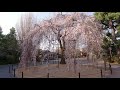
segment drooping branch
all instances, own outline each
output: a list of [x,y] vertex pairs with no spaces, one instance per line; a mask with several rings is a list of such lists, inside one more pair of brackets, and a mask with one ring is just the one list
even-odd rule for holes
[[[91,52],[100,52],[101,48],[102,39],[101,30],[99,23],[96,22],[94,17],[92,17],[78,13],[70,13],[72,14],[67,14],[63,15],[60,14],[55,16],[49,20],[42,21],[41,23],[37,25],[37,27],[29,32],[23,41],[22,46],[21,65],[26,66],[28,62],[28,61],[32,61],[32,58],[35,66],[36,60],[36,50],[43,39],[42,37],[44,36],[47,37],[48,41],[52,44],[53,39],[46,36],[49,35],[52,37],[55,37],[55,40],[57,40],[61,50],[61,56],[62,54],[61,60],[61,64],[66,64],[65,59],[67,55],[65,54],[70,54],[70,50],[75,50],[78,43],[83,43],[84,40],[84,44],[81,44],[85,47],[89,47],[89,49],[90,49],[88,53]],[[75,43],[72,42],[75,41]],[[80,45],[79,47],[81,47]],[[52,34],[53,33],[55,34]]]

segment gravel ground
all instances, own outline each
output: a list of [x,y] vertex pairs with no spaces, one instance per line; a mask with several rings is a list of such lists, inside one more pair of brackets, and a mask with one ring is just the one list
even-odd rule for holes
[[[74,68],[74,60],[69,60],[69,63],[67,60],[67,65],[59,65],[59,69],[58,66],[58,64],[51,64],[47,65],[47,64],[44,65],[32,66],[28,68],[24,69],[25,68],[16,69],[16,78],[20,78],[22,77],[22,73],[23,71],[24,78],[48,78],[48,72],[49,74],[49,78],[79,78],[79,72],[80,74],[80,78],[101,78],[101,73],[100,68],[105,66],[104,65],[103,62],[99,62],[98,68],[94,67],[93,66],[91,61],[87,61],[86,59],[82,58],[79,60],[80,59],[76,59],[77,64],[76,65]],[[111,75],[109,70],[105,71],[103,67],[102,73],[103,71],[103,76],[106,78],[120,78],[120,65],[118,64],[111,64],[112,68],[112,73]],[[13,74],[12,65],[5,65],[0,65],[0,78],[14,78]],[[17,65],[14,65],[13,68],[16,68]],[[10,71],[11,71],[9,74],[9,66],[10,66]],[[75,68],[77,69],[74,69]]]
[[[13,74],[12,73],[12,65],[5,65],[0,65],[0,78],[14,78]],[[13,65],[13,68],[16,68],[16,65]],[[9,66],[10,66],[10,74],[9,71]]]
[[80,78],[101,78],[101,74],[100,69],[96,68],[92,66],[89,66],[93,63],[91,62],[83,59],[79,60],[76,60],[77,63],[75,67],[74,64],[74,60],[72,59],[68,61],[67,60],[67,65],[59,65],[59,69],[58,66],[58,64],[43,65],[41,66],[33,66],[25,69],[23,68],[16,70],[17,77],[20,78],[21,78],[22,74],[20,73],[24,72],[23,73],[24,78],[47,78],[49,72],[49,78],[79,78],[79,72],[80,74]]

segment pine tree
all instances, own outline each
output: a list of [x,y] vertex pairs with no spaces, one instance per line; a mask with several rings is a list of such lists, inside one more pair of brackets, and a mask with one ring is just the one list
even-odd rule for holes
[[110,57],[109,61],[110,60],[111,63],[111,58],[119,54],[118,53],[118,52],[120,48],[120,43],[119,43],[120,41],[116,38],[120,37],[120,12],[96,12],[94,15],[98,21],[102,24],[103,29],[106,33],[106,30],[107,32],[105,35],[103,42],[105,44],[102,46],[104,53],[105,51],[106,55]]

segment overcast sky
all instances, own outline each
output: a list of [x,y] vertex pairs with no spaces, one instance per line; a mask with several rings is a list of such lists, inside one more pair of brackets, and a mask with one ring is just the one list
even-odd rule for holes
[[[15,27],[15,26],[21,15],[22,14],[26,13],[24,12],[0,12],[0,25],[2,28],[3,34],[5,34],[9,33],[10,28]],[[45,19],[52,16],[53,14],[53,12],[34,12],[34,13],[37,17],[38,18],[42,20],[43,19]],[[87,13],[89,15],[93,15],[93,12],[84,12]]]

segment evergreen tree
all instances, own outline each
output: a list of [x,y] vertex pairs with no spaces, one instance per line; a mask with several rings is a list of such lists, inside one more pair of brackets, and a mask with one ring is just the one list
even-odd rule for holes
[[94,14],[97,20],[102,24],[103,30],[106,30],[104,31],[108,33],[105,34],[105,36],[103,40],[104,45],[102,45],[102,46],[104,53],[106,53],[107,56],[110,57],[109,59],[111,63],[111,57],[116,57],[117,54],[118,56],[118,52],[120,48],[120,41],[116,38],[120,37],[120,12],[97,12]]
[[[18,62],[19,58],[19,53],[18,40],[17,42],[16,37],[15,28],[12,27],[10,30],[10,33],[6,35],[6,37],[7,43],[6,41],[7,49],[7,57],[6,55],[7,60],[10,62],[8,63],[14,63]],[[11,59],[12,60],[9,60],[7,59]]]
[[15,28],[12,27],[10,30],[10,33],[6,34],[8,35],[3,35],[2,33],[2,29],[0,28],[1,33],[0,34],[0,64],[9,64],[18,63],[19,61],[19,55],[20,57],[18,42],[16,38]]

